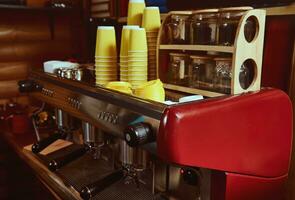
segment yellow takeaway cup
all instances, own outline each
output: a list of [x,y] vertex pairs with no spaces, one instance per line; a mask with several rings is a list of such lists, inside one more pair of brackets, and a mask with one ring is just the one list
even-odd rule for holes
[[143,0],[129,0],[128,8],[128,12],[127,23],[129,25],[136,25],[141,26],[142,22],[142,16],[144,11],[145,5],[145,1]]
[[132,29],[130,33],[130,38],[128,50],[128,53],[143,53],[147,52],[147,43],[146,32],[144,28],[139,28],[137,29]]
[[161,19],[160,14],[159,7],[146,7],[144,10],[142,20],[142,27],[146,29],[146,31],[158,31],[161,25]]
[[127,26],[123,26],[121,40],[120,55],[120,59],[128,58],[128,48],[130,37],[130,31],[133,29],[138,29],[139,27],[140,26],[128,25]]
[[97,28],[96,45],[95,54],[96,58],[102,57],[100,58],[112,58],[116,57],[117,53],[116,45],[116,41],[115,30],[113,26],[98,26]]
[[106,87],[106,88],[118,91],[129,94],[132,94],[132,89],[131,89],[132,87],[130,83],[121,81],[117,81],[115,82],[110,82],[104,86]]
[[164,102],[165,100],[165,91],[163,85],[163,83],[158,79],[156,80],[150,81],[142,84],[137,87],[134,89],[135,95],[141,98],[147,99],[160,102]]

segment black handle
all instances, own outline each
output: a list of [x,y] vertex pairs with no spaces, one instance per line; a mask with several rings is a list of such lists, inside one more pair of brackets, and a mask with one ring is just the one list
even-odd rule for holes
[[55,171],[60,168],[73,161],[82,156],[87,152],[88,148],[86,147],[82,147],[72,151],[72,152],[66,155],[61,156],[55,159],[50,161],[48,165],[48,167],[51,171]]
[[142,145],[155,141],[155,136],[153,133],[152,128],[149,124],[145,123],[141,122],[143,123],[139,123],[131,125],[130,125],[124,130],[125,140],[129,146],[134,147],[138,147],[136,146]]
[[60,131],[56,133],[55,133],[48,137],[37,142],[32,145],[32,152],[36,154],[43,150],[44,149],[48,146],[55,141],[59,139],[64,139],[66,137],[66,133],[61,131]]
[[19,90],[22,93],[30,92],[39,91],[42,89],[42,86],[36,83],[35,81],[31,80],[22,80],[18,82]]
[[87,200],[93,197],[103,190],[116,182],[120,180],[124,177],[124,173],[123,170],[119,170],[107,176],[100,180],[86,186],[81,190],[80,195],[82,199]]

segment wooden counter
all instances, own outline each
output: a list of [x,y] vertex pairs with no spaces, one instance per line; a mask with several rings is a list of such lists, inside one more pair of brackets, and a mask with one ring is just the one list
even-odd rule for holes
[[78,192],[70,186],[66,186],[62,180],[54,173],[49,170],[45,165],[41,163],[38,157],[31,152],[23,149],[24,146],[31,144],[35,141],[34,137],[33,132],[28,133],[21,135],[13,135],[10,131],[6,124],[0,124],[1,131],[1,135],[3,138],[12,148],[23,161],[34,171],[36,176],[41,182],[49,191],[56,199],[71,200],[81,200]]

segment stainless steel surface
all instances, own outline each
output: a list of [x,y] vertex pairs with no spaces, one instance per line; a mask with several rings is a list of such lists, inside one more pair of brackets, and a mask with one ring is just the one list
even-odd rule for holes
[[[124,129],[129,125],[144,122],[151,125],[153,132],[157,134],[160,122],[163,114],[167,106],[164,104],[141,99],[137,97],[114,91],[95,85],[91,82],[77,81],[63,79],[56,76],[37,71],[33,71],[30,77],[38,83],[43,86],[42,91],[33,93],[33,96],[56,107],[57,124],[61,128],[69,127],[69,115],[79,118],[82,122],[82,127],[84,143],[96,143],[103,140],[103,145],[99,148],[99,155],[98,159],[102,160],[113,168],[117,167],[126,169],[126,179],[122,180],[122,186],[127,185],[130,190],[143,191],[151,192],[147,199],[154,199],[155,195],[164,195],[166,199],[208,200],[210,200],[210,184],[211,177],[210,170],[201,169],[195,169],[200,175],[198,185],[190,185],[185,182],[180,172],[181,166],[176,166],[170,163],[165,163],[157,158],[156,153],[156,142],[149,143],[138,148],[129,147],[124,140]],[[119,199],[125,194],[120,192],[116,198],[109,195],[120,191],[113,186],[108,188],[98,195],[97,198],[109,196],[111,199]],[[71,183],[71,175],[68,176],[69,182],[72,186],[76,183]],[[146,193],[140,192],[135,198]],[[143,188],[135,188],[142,184]],[[94,180],[100,177],[93,177],[93,181]],[[105,132],[103,138],[101,132]],[[92,177],[86,177],[91,179]]]
[[[77,112],[82,113],[92,120],[93,124],[100,129],[108,132],[120,138],[124,138],[123,131],[127,125],[138,122],[145,122],[150,123],[155,133],[156,133],[158,129],[161,116],[166,108],[165,104],[148,101],[129,95],[106,89],[98,86],[94,87],[88,84],[76,82],[69,80],[61,79],[53,75],[42,73],[34,72],[31,77],[38,83],[42,85],[43,87],[42,91],[49,91],[50,95],[46,92],[41,92],[41,94],[51,98],[47,103],[51,104],[55,101],[63,102],[74,109]],[[62,92],[57,92],[55,88],[59,88]],[[62,126],[60,121],[58,126]]]
[[58,129],[66,131],[72,131],[76,129],[77,129],[78,124],[77,123],[77,119],[76,119],[70,115],[65,111],[61,109],[57,108],[55,110],[56,122]]
[[99,130],[92,125],[88,122],[82,122],[83,139],[85,144],[90,143],[88,144],[94,143],[98,145],[100,145],[104,142],[103,133],[103,132]]
[[74,68],[72,71],[72,79],[77,81],[81,81],[83,77],[83,68]]
[[53,84],[69,90],[74,91],[82,95],[92,97],[98,100],[105,101],[111,104],[125,108],[134,112],[139,112],[147,116],[160,120],[161,116],[165,109],[166,109],[167,105],[157,102],[146,100],[122,93],[107,89],[100,86],[95,86],[95,80],[85,82],[83,81],[79,82],[70,80],[65,80],[65,79],[61,82],[57,76],[53,74],[49,74],[39,71],[33,71],[30,76],[30,77],[36,81],[44,81],[47,83]]
[[134,149],[132,147],[128,146],[126,142],[123,140],[121,140],[120,143],[120,161],[121,161],[123,165],[131,165],[133,162]]

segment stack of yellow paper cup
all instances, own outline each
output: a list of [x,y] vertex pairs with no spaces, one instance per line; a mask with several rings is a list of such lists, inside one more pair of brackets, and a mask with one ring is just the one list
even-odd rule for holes
[[147,45],[146,32],[144,28],[140,28],[136,29],[132,29],[130,32],[130,39],[128,49],[129,49],[128,54],[128,80],[132,85],[133,86],[137,86],[147,81],[147,72],[148,74],[147,67]]
[[156,58],[157,40],[158,34],[161,24],[160,12],[158,7],[146,7],[144,10],[142,23],[142,27],[145,28],[147,36],[148,52],[148,78],[149,80],[153,80],[157,78]]
[[140,27],[138,26],[132,26],[126,25],[128,26],[123,26],[122,34],[121,39],[120,57],[120,81],[128,82],[128,49],[130,37],[130,31],[133,29],[137,29]]
[[129,25],[136,25],[140,26],[142,23],[142,17],[145,6],[145,1],[143,0],[129,0],[128,8],[128,12],[127,23]]
[[114,27],[110,26],[98,26],[97,31],[96,43],[95,58],[95,68],[96,84],[103,85],[111,81],[116,81],[117,79],[117,59],[116,40],[115,31]]

